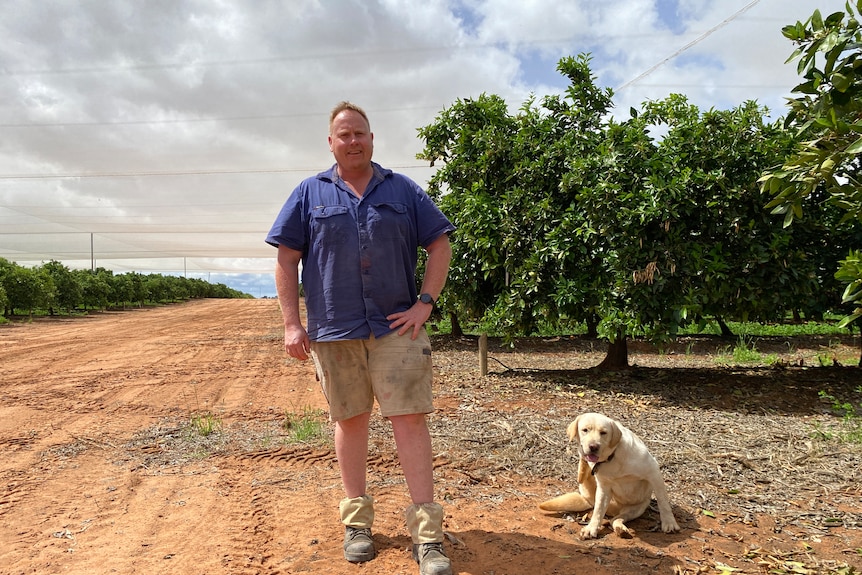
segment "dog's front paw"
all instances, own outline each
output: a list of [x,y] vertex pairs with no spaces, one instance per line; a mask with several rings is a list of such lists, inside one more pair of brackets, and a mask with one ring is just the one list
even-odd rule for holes
[[583,527],[580,532],[581,539],[594,539],[598,537],[599,525],[593,525],[591,521],[591,523]]
[[668,518],[662,518],[661,521],[662,527],[662,531],[666,533],[679,532],[680,528],[676,521],[672,516]]
[[623,520],[618,518],[612,522],[613,529],[616,535],[621,538],[634,538],[634,531],[626,526]]

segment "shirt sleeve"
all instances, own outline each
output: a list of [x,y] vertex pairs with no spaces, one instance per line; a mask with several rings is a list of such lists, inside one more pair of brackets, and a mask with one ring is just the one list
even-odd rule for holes
[[456,228],[442,212],[424,190],[414,183],[417,193],[417,227],[419,244],[424,248],[426,248],[442,235],[453,232]]
[[276,247],[280,245],[299,251],[305,251],[307,244],[307,233],[305,204],[306,204],[305,184],[303,183],[294,190],[285,202],[265,240],[269,244]]

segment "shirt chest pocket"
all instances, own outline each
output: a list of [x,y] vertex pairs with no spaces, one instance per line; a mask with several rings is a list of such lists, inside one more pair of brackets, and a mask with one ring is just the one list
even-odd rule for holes
[[396,203],[379,203],[371,206],[368,211],[368,225],[369,231],[372,237],[384,239],[394,239],[405,240],[410,237],[410,222],[408,210],[406,204]]
[[355,232],[355,225],[347,207],[343,206],[317,206],[312,210],[311,225],[311,240],[317,245],[326,246],[344,245]]

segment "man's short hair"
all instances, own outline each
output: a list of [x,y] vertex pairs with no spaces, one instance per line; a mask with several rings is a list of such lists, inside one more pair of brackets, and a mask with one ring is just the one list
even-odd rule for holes
[[361,107],[348,101],[342,101],[334,107],[330,114],[329,125],[331,130],[333,122],[337,115],[345,110],[349,110],[357,112],[364,118],[370,129],[370,122],[366,113]]

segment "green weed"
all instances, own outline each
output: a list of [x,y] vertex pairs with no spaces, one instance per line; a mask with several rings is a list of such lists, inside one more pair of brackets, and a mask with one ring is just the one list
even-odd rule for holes
[[816,360],[821,367],[852,364],[858,360],[854,355],[843,354],[839,353],[840,341],[836,340],[830,340],[828,348],[816,354]]
[[304,406],[300,412],[290,411],[286,411],[282,427],[288,434],[288,441],[292,443],[314,443],[323,440],[326,436],[326,425],[325,414],[323,410]]
[[757,350],[755,345],[752,339],[740,336],[737,345],[733,348],[732,355],[733,359],[738,363],[759,363],[762,358],[761,354]]
[[[834,431],[822,429],[820,426],[815,426],[815,435],[825,440],[837,439],[845,442],[857,444],[862,444],[862,413],[857,411],[857,407],[862,409],[862,400],[856,406],[850,401],[841,401],[824,391],[819,391],[820,398],[831,403],[833,411],[837,414],[841,416],[841,423]],[[856,388],[856,393],[862,395],[862,385]]]
[[[837,327],[838,322],[831,319],[819,322],[810,321],[799,323],[790,322],[770,323],[746,322],[727,322],[728,327],[733,333],[748,336],[774,337],[822,336],[828,336],[832,335],[841,336],[853,333],[846,328]],[[719,326],[714,322],[709,322],[703,326],[694,324],[681,328],[679,333],[686,335],[705,334],[720,335]]]
[[191,383],[194,394],[194,398],[195,406],[194,410],[190,409],[190,420],[188,426],[189,431],[195,435],[207,437],[222,430],[222,423],[221,418],[208,409],[201,409],[197,391],[197,387],[198,381],[194,380]]
[[753,338],[750,337],[740,336],[738,342],[732,349],[728,346],[717,360],[722,363],[728,363],[728,358],[732,358],[733,363],[738,364],[757,364],[772,365],[777,362],[778,356],[774,354],[763,355],[756,349],[756,345]]
[[208,411],[196,413],[192,415],[189,424],[189,428],[192,433],[203,437],[207,437],[222,430],[222,421],[218,416]]

